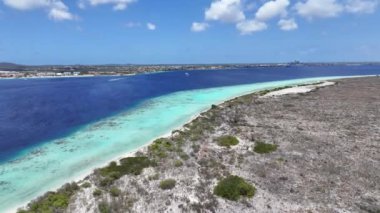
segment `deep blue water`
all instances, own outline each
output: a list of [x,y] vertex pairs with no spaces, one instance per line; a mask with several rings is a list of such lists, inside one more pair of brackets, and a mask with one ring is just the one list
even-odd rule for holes
[[32,147],[44,141],[65,135],[79,127],[132,107],[143,100],[178,91],[216,87],[260,82],[311,77],[359,75],[367,75],[380,74],[380,66],[295,66],[293,67],[276,67],[228,70],[208,71],[187,71],[188,75],[183,71],[139,75],[124,77],[61,78],[47,79],[22,79],[0,80],[0,162],[10,159],[22,150]]

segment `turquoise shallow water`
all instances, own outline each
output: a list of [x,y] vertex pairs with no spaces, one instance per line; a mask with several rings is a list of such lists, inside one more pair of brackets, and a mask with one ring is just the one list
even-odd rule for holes
[[25,203],[49,190],[51,190],[91,172],[95,168],[101,166],[114,159],[146,145],[154,139],[179,127],[187,122],[195,115],[209,108],[213,104],[219,103],[237,96],[256,91],[270,88],[329,79],[341,78],[343,77],[326,77],[322,78],[314,78],[290,80],[206,89],[178,92],[145,101],[133,109],[126,111],[115,116],[104,119],[95,123],[84,126],[77,131],[64,137],[47,142],[40,146],[24,152],[14,160],[0,165],[0,212],[8,211]]

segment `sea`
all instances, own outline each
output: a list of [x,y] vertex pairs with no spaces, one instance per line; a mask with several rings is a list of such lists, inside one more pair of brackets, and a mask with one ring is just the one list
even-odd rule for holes
[[259,67],[242,69],[175,71],[127,76],[110,76],[70,78],[0,79],[0,212],[9,212],[35,198],[66,183],[85,176],[94,169],[146,145],[156,138],[169,133],[174,129],[179,128],[196,115],[216,104],[238,96],[256,91],[278,87],[341,78],[371,75],[380,75],[380,65],[353,65],[309,66],[298,65],[282,67]]

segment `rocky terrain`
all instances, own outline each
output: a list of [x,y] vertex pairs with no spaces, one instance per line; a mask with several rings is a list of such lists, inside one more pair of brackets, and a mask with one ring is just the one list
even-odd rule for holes
[[[19,212],[39,212],[43,209],[50,212],[227,212],[380,212],[380,77],[362,78],[337,80],[335,84],[316,88],[306,93],[290,94],[276,94],[266,91],[243,96],[212,107],[181,129],[174,131],[170,137],[159,139],[149,146],[134,154],[135,158],[127,158],[97,170],[80,183],[68,184],[57,192],[50,193],[29,204],[29,208]],[[241,189],[235,197],[227,195],[234,189],[228,188],[220,194],[215,187],[228,177],[239,177],[248,185],[254,187]]]

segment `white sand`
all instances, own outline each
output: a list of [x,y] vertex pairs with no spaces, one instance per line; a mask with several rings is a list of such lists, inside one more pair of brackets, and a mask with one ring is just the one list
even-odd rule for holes
[[264,97],[268,97],[279,96],[289,94],[307,93],[312,91],[318,88],[334,85],[336,83],[334,82],[322,82],[322,83],[314,85],[297,86],[280,90],[271,92],[263,96]]

